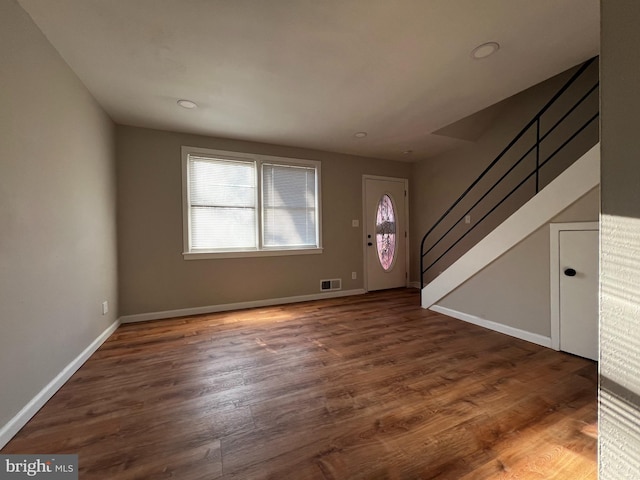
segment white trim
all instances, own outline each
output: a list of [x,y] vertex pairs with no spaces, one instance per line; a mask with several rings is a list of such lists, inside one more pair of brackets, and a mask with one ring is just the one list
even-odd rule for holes
[[367,231],[366,218],[367,220],[366,201],[366,180],[376,180],[396,182],[404,184],[404,188],[405,194],[404,199],[405,221],[405,228],[406,234],[405,243],[406,253],[405,263],[406,281],[405,286],[409,286],[410,262],[410,248],[409,199],[409,184],[408,179],[397,177],[390,177],[365,174],[362,177],[362,217],[363,259],[363,283],[365,291],[368,291],[368,278]]
[[366,294],[365,290],[361,289],[334,291],[330,292],[297,296],[251,301],[189,308],[137,314],[120,317],[121,323],[131,323],[195,315],[228,311],[293,303],[357,295]]
[[13,437],[68,380],[109,337],[120,325],[120,319],[115,321],[74,359],[54,378],[38,393],[10,420],[0,430],[0,448],[3,448]]
[[560,350],[560,252],[559,243],[561,231],[599,231],[599,222],[575,222],[571,223],[550,223],[550,308],[551,330],[551,349]]
[[436,312],[485,328],[536,344],[547,348],[551,347],[551,338],[523,330],[510,326],[481,318],[476,316],[437,305],[432,305],[429,309]]
[[463,283],[552,219],[558,214],[600,184],[600,144],[598,143],[530,200],[526,203],[426,286],[422,290],[422,307],[427,308],[439,301]]
[[319,254],[323,254],[323,248],[305,248],[303,249],[260,250],[243,251],[231,252],[233,251],[219,252],[183,252],[182,255],[185,260],[196,260],[222,258],[241,258],[256,257],[279,256],[289,256],[300,255]]

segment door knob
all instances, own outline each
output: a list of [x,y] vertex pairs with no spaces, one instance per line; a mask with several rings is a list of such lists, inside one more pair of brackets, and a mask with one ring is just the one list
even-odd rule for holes
[[567,276],[572,277],[576,275],[576,270],[571,268],[568,268],[564,270],[564,274]]

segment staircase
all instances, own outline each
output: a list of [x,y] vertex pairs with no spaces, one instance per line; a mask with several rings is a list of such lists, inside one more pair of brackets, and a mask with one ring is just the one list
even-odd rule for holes
[[[597,121],[599,114],[598,96],[597,57],[582,64],[564,85],[442,215],[422,238],[420,263],[422,302],[423,308],[429,308],[476,273],[506,252],[579,198],[599,184],[599,151]],[[472,224],[465,223],[471,217],[480,219]]]

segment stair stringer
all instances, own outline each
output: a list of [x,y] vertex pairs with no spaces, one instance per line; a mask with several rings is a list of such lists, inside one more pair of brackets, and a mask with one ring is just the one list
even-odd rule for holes
[[437,277],[421,290],[421,304],[423,308],[429,308],[488,265],[512,248],[573,203],[594,188],[600,183],[600,142],[588,151],[535,196],[521,207]]

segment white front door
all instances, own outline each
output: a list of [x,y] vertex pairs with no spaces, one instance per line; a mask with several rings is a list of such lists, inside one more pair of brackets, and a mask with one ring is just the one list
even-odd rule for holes
[[560,349],[567,352],[594,360],[598,360],[598,230],[575,230],[573,231],[560,231],[559,245],[560,263],[559,279],[560,287]]
[[366,287],[368,291],[402,287],[407,286],[407,221],[406,217],[407,183],[405,179],[370,177],[365,176],[363,180],[364,194],[365,271]]

